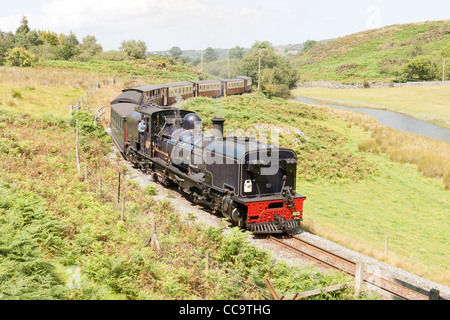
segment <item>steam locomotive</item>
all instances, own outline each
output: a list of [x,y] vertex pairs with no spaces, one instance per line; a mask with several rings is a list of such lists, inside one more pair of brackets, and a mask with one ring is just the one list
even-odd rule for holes
[[202,129],[202,120],[198,114],[171,106],[174,102],[193,97],[201,96],[218,97],[233,94],[239,94],[251,91],[251,78],[239,77],[235,79],[183,82],[126,89],[111,102],[111,138],[125,157],[136,166],[153,175],[155,179],[164,185],[176,187],[194,203],[206,206],[214,213],[220,213],[236,225],[246,228],[256,234],[287,233],[299,230],[305,196],[296,193],[296,173],[297,157],[293,150],[260,142],[248,137],[223,137],[225,118],[212,118],[212,134],[206,134]]

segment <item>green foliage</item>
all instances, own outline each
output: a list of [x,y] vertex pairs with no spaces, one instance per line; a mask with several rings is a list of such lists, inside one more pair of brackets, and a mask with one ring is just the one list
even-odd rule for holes
[[405,72],[407,77],[416,79],[425,80],[433,80],[437,78],[439,74],[439,69],[436,60],[433,56],[427,55],[421,55],[414,58],[405,64]]
[[60,41],[58,36],[55,32],[47,31],[41,31],[39,34],[42,40],[52,46],[56,46],[60,44]]
[[182,54],[182,50],[178,47],[177,46],[173,46],[169,51],[169,53],[171,56],[173,58],[177,60],[180,58],[181,58]]
[[5,33],[1,31],[0,32],[0,65],[3,65],[5,62],[5,58],[8,51],[14,47],[14,43],[15,39],[14,38],[14,34],[11,32]]
[[[247,56],[242,59],[238,67],[238,73],[247,75],[253,78],[255,84],[260,78],[260,86],[263,92],[269,97],[273,96],[286,98],[289,97],[289,89],[295,85],[299,78],[297,73],[291,65],[289,61],[281,56],[275,54],[273,46],[268,41],[260,42],[257,41],[252,47],[252,49]],[[261,77],[259,77],[259,68],[261,68]]]
[[129,40],[127,41],[122,41],[121,45],[119,49],[120,50],[124,52],[128,55],[128,57],[135,59],[144,59],[146,56],[146,52],[147,48],[145,42],[140,40],[136,41],[137,40]]
[[73,42],[65,40],[61,43],[61,44],[56,53],[55,58],[63,60],[69,60],[73,58],[75,56],[80,53],[80,51]]
[[150,184],[146,186],[144,190],[144,194],[147,195],[156,195],[158,193],[158,189],[154,185]]
[[0,231],[0,300],[11,299],[25,300],[32,299],[61,299],[64,289],[57,276],[52,259],[46,258],[44,247],[49,249],[59,246],[61,242],[60,224],[47,213],[44,208],[44,200],[29,192],[25,192],[9,184],[0,183]]
[[208,47],[205,51],[204,56],[204,58],[203,56],[205,62],[209,62],[218,60],[218,55],[216,51],[211,47]]
[[313,40],[307,40],[303,45],[303,50],[305,51],[310,49],[314,47],[317,43],[317,41]]
[[99,53],[103,51],[102,47],[101,45],[97,43],[97,40],[95,36],[87,35],[87,36],[83,38],[82,43],[78,44],[78,47],[81,52],[77,57],[77,60],[84,61],[90,60],[92,57]]
[[94,116],[83,110],[72,113],[72,117],[69,122],[71,126],[75,127],[77,123],[79,128],[80,132],[86,134],[86,138],[79,139],[83,143],[85,140],[87,143],[90,136],[96,136],[97,138],[106,142],[109,141],[109,137],[102,126],[99,124],[94,124]]
[[235,46],[235,47],[229,50],[229,58],[231,59],[235,58],[236,59],[242,59],[245,53],[245,49],[239,46]]

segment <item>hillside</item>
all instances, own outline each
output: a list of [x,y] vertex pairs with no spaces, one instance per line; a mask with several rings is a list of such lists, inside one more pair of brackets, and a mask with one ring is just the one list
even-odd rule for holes
[[[443,58],[450,58],[450,20],[436,21],[387,26],[382,28],[369,30],[349,35],[330,41],[316,43],[311,49],[300,52],[292,61],[296,66],[302,81],[326,80],[347,82],[380,81],[405,81],[410,78],[418,78],[412,71],[406,72],[407,64],[412,62],[419,63],[426,62],[426,67],[432,69],[433,74],[431,78],[423,80],[433,80],[442,79],[442,72]],[[446,63],[445,71],[447,80],[450,74],[450,63]]]

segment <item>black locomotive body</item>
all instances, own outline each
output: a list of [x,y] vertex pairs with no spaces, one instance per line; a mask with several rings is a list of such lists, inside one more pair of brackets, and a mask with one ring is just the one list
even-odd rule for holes
[[[254,139],[245,137],[223,137],[223,127],[225,119],[212,119],[213,127],[211,134],[203,133],[201,118],[193,112],[169,106],[160,105],[145,99],[145,90],[126,90],[111,103],[111,129],[113,141],[129,161],[151,174],[162,184],[176,187],[190,198],[192,202],[202,204],[214,212],[220,213],[239,226],[245,227],[255,233],[278,233],[291,232],[299,228],[302,217],[303,203],[305,197],[296,193],[296,169],[297,159],[294,151],[259,142]],[[133,94],[140,91],[141,96]]]

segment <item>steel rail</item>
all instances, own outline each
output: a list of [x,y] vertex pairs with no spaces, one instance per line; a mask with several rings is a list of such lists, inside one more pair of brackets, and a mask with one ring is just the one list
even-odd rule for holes
[[[413,291],[415,295],[420,295],[427,299],[426,296],[419,294],[413,290],[412,290],[400,285],[385,279],[366,273],[368,276],[368,278],[376,278],[380,281],[372,281],[368,279],[363,279],[363,281],[391,294],[405,300],[410,300],[412,299],[401,293],[395,291],[386,287],[386,284],[391,286],[400,287],[405,290]],[[313,255],[272,236],[267,237],[273,241],[278,243],[319,263],[324,265],[327,267],[342,271],[351,276],[354,277],[355,273],[351,271],[345,269],[337,265]],[[352,265],[352,267],[356,268],[356,263],[350,260],[322,248],[297,237],[294,236],[290,238],[312,247],[320,251]],[[375,282],[382,282],[386,283],[385,285],[379,284]]]

